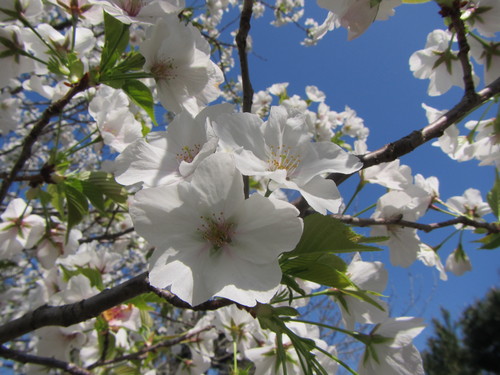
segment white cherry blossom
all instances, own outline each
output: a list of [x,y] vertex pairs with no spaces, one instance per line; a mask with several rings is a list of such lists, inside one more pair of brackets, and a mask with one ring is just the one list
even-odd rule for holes
[[[413,185],[411,185],[403,191],[391,191],[382,196],[377,202],[377,209],[371,218],[392,220],[395,219],[401,219],[411,221],[415,221],[424,214],[431,200],[431,196],[424,190]],[[374,226],[371,231],[371,236],[389,236],[389,240],[382,243],[389,247],[391,264],[398,266],[408,267],[417,259],[417,255],[419,251],[420,239],[417,234],[415,229],[400,226],[396,224],[390,225]]]
[[[450,49],[451,39],[451,33],[443,30],[435,30],[428,35],[425,49],[413,53],[409,61],[411,70],[416,78],[423,79],[430,79],[428,94],[432,96],[436,96],[444,94],[453,86],[458,86],[463,88],[463,73],[460,62],[457,57],[457,52]],[[478,77],[474,74],[473,78],[477,85]]]
[[166,132],[154,132],[149,134],[146,139],[138,139],[123,151],[114,162],[116,180],[121,184],[130,185],[141,182],[146,187],[150,187],[179,182],[183,180],[189,180],[199,163],[207,157],[215,152],[218,144],[218,139],[215,135],[211,126],[212,119],[223,113],[232,113],[233,107],[228,104],[223,104],[204,108],[195,118],[187,111],[180,112],[168,126]]
[[451,272],[457,276],[461,276],[466,272],[472,270],[472,265],[468,256],[463,250],[462,246],[458,246],[448,257],[446,261],[445,268],[447,271]]
[[287,202],[265,198],[256,193],[244,200],[242,175],[237,172],[232,156],[222,153],[215,153],[199,164],[190,183],[185,182],[141,190],[136,195],[130,210],[136,230],[156,248],[150,263],[149,283],[159,288],[166,288],[191,305],[197,305],[215,296],[227,298],[247,306],[252,306],[259,302],[268,303],[277,290],[281,280],[281,272],[278,262],[279,253],[293,250],[301,235],[303,225],[296,208]]
[[446,281],[448,278],[443,265],[439,256],[435,250],[429,246],[423,243],[420,244],[420,249],[417,255],[417,259],[421,261],[425,265],[429,267],[435,267],[439,271],[440,279]]
[[330,172],[351,173],[357,171],[362,165],[354,155],[349,154],[333,143],[329,142],[311,142],[308,133],[308,129],[303,116],[290,117],[284,107],[272,107],[268,121],[264,123],[257,115],[243,113],[219,116],[214,123],[214,128],[220,140],[222,149],[234,152],[237,167],[245,175],[255,175],[269,178],[275,182],[269,188],[285,188],[299,191],[313,209],[324,214],[328,211],[337,212],[342,202],[338,189],[333,181],[323,178],[323,174]]
[[360,361],[358,368],[358,374],[363,375],[372,375],[376,374],[393,375],[424,375],[422,360],[417,348],[412,344],[412,340],[426,327],[421,318],[407,317],[399,317],[397,318],[390,318],[375,327],[370,336],[375,336],[378,338],[367,344],[370,348],[366,350]]
[[144,67],[145,71],[152,73],[157,84],[157,90],[160,102],[168,110],[179,114],[184,108],[195,115],[208,103],[218,98],[220,92],[217,85],[223,81],[222,72],[218,66],[210,60],[210,47],[208,43],[194,26],[182,23],[176,15],[168,14],[151,27],[151,33],[140,46],[140,50],[146,61]]
[[368,0],[318,0],[318,5],[323,8],[327,9],[334,14],[334,21],[336,26],[342,26],[348,30],[348,39],[351,40],[363,34],[375,20],[386,20],[395,13],[394,8],[401,4],[401,0],[382,0],[379,4],[374,5]]
[[[333,297],[337,300],[342,313],[342,321],[345,327],[350,330],[354,329],[355,322],[366,324],[371,324],[380,323],[388,317],[388,309],[387,304],[376,296],[368,294],[370,298],[380,305],[383,309],[361,300],[355,297],[340,292]],[[388,278],[388,274],[381,262],[367,262],[362,260],[360,254],[356,253],[348,267],[347,273],[351,281],[361,290],[370,291],[381,293],[385,290]]]
[[41,239],[45,226],[45,222],[43,218],[37,215],[31,214],[32,208],[26,204],[22,198],[16,198],[11,201],[0,217],[3,221],[0,224],[0,259],[10,259],[21,252],[25,248],[31,248]]
[[185,0],[92,0],[92,3],[100,6],[108,13],[122,22],[128,24],[140,22],[149,23],[154,23],[160,17],[162,17],[166,14],[179,12],[185,5]]

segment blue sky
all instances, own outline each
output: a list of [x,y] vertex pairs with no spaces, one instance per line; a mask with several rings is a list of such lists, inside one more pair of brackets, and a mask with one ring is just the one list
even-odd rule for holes
[[[444,27],[436,5],[432,2],[423,5],[402,5],[396,9],[396,15],[387,21],[377,22],[362,36],[352,41],[347,41],[347,32],[342,29],[332,31],[315,47],[299,46],[304,33],[292,24],[277,28],[268,25],[269,17],[253,20],[250,33],[253,39],[253,53],[249,58],[252,84],[255,91],[263,90],[274,83],[289,82],[288,93],[305,97],[304,88],[308,85],[315,85],[326,94],[329,107],[339,112],[347,105],[354,109],[370,129],[368,145],[371,151],[427,125],[425,113],[420,104],[425,103],[438,109],[449,109],[461,99],[462,90],[456,87],[440,97],[427,96],[428,80],[416,80],[409,69],[408,59],[414,51],[424,48],[427,36],[432,30]],[[436,271],[417,262],[408,269],[389,267],[387,254],[365,255],[366,260],[384,259],[389,268],[390,276],[387,293],[392,294],[391,301],[394,315],[422,316],[429,325],[432,318],[440,316],[440,306],[449,309],[456,318],[464,308],[485,294],[489,288],[500,283],[500,251],[476,250],[478,246],[470,241],[479,237],[467,236],[464,245],[473,265],[473,271],[459,277],[450,274],[447,282],[440,281]],[[422,173],[425,177],[436,176],[440,179],[440,193],[443,200],[455,195],[461,195],[469,187],[480,189],[484,198],[494,182],[494,169],[490,167],[479,167],[477,160],[458,164],[429,143],[401,159],[401,163],[409,165],[414,173]],[[360,210],[372,203],[383,190],[371,187],[356,201]],[[317,7],[315,1],[306,1],[306,17],[313,17],[321,23],[327,12]],[[430,235],[421,236],[430,246],[438,243],[451,231],[439,231]],[[447,256],[458,244],[458,236],[454,236],[440,251],[444,262]],[[433,331],[428,328],[414,341],[420,350],[424,348],[426,339]],[[346,200],[358,179],[354,178],[340,188]],[[451,217],[441,215],[425,216],[421,221],[445,220]],[[480,110],[474,117],[479,118]]]

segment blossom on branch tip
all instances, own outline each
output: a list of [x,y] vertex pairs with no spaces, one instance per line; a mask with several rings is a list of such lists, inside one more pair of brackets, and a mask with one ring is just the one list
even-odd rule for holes
[[[431,96],[438,96],[444,94],[453,86],[464,87],[463,77],[464,73],[456,52],[451,50],[452,36],[450,32],[442,30],[435,30],[428,35],[425,49],[420,50],[413,53],[409,60],[410,68],[416,78],[423,79],[430,79],[428,94]],[[479,78],[473,73],[474,84],[477,85]]]
[[287,202],[271,199],[255,194],[248,199],[244,197],[242,176],[236,169],[232,155],[217,153],[203,160],[194,173],[191,183],[185,182],[141,190],[136,195],[130,211],[137,232],[156,248],[150,262],[149,280],[152,285],[159,288],[167,288],[178,297],[192,305],[197,305],[213,297],[224,297],[246,306],[269,302],[277,290],[281,280],[281,272],[277,257],[283,252],[293,250],[301,236],[303,225],[296,208]]
[[141,54],[146,58],[144,69],[152,74],[157,84],[157,91],[160,102],[167,110],[178,113],[185,109],[195,115],[210,102],[218,98],[220,94],[218,86],[223,80],[222,72],[218,66],[210,60],[210,47],[208,43],[194,26],[182,23],[176,15],[168,14],[151,27],[149,36],[139,46]]

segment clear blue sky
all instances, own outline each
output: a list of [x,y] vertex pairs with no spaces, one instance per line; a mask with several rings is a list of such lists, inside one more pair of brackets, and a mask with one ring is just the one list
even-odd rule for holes
[[[428,32],[444,26],[437,12],[437,7],[433,2],[422,5],[402,5],[396,9],[396,15],[387,21],[377,22],[364,34],[354,41],[347,42],[347,32],[342,29],[331,31],[316,47],[302,47],[303,32],[293,25],[276,28],[268,25],[269,18],[253,20],[251,32],[254,54],[250,56],[251,79],[256,92],[279,82],[290,82],[289,95],[298,94],[305,97],[304,88],[308,85],[315,85],[326,93],[328,106],[339,112],[347,105],[356,110],[370,129],[368,144],[371,151],[427,125],[421,102],[439,109],[450,108],[461,99],[462,91],[456,87],[441,97],[431,97],[427,95],[428,80],[416,80],[409,69],[408,59],[414,51],[424,48]],[[394,316],[403,314],[423,317],[429,325],[432,318],[440,316],[440,306],[449,309],[454,317],[459,315],[465,307],[484,295],[491,286],[500,285],[500,251],[478,251],[476,245],[467,240],[464,244],[473,265],[473,270],[458,278],[450,273],[448,282],[440,281],[436,271],[417,262],[408,269],[390,267],[390,277],[387,293],[395,294],[391,301]],[[403,157],[400,163],[409,165],[414,173],[422,173],[425,177],[436,176],[440,179],[440,193],[443,200],[455,195],[461,195],[469,187],[480,189],[485,194],[492,186],[495,170],[491,167],[479,167],[477,161],[458,163],[450,159],[437,148],[428,144],[421,147],[411,154]],[[314,17],[321,23],[327,12],[317,7],[315,1],[306,1],[306,17]],[[450,232],[442,231],[429,236],[420,235],[428,244],[435,245]],[[360,208],[364,208],[375,200],[369,189],[357,202]],[[441,250],[443,262],[457,244],[459,237],[455,237]],[[415,342],[419,349],[424,349],[426,338],[433,332],[427,328]],[[348,200],[349,189],[358,181],[354,179],[340,189]],[[445,220],[451,217],[433,215],[430,220]],[[408,310],[413,294],[418,301]],[[387,262],[387,251],[379,256]],[[425,216],[421,222],[430,222]]]

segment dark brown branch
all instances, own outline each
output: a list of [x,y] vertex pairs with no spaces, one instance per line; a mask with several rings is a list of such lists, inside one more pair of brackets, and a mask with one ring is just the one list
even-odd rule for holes
[[0,327],[0,343],[6,342],[42,327],[49,326],[63,326],[67,327],[92,318],[96,317],[104,311],[139,295],[148,292],[147,273],[143,273],[111,289],[107,289],[92,297],[76,303],[59,306],[51,306],[45,305],[27,313],[21,317],[6,324]]
[[[500,93],[500,77],[488,86],[482,90],[478,92],[476,96],[472,98],[464,96],[462,100],[448,112],[432,123],[421,129],[413,132],[406,136],[394,142],[388,144],[377,150],[364,155],[360,156],[363,165],[362,169],[383,163],[393,161],[404,155],[406,155],[425,143],[435,138],[442,136],[444,131],[453,124],[458,122],[475,109],[496,95]],[[338,184],[347,179],[350,175],[337,174],[329,176]]]
[[79,243],[88,243],[93,241],[110,240],[114,240],[126,234],[133,232],[135,229],[132,227],[119,232],[109,234],[105,234],[98,236],[83,238],[79,239]]
[[167,302],[178,308],[191,309],[197,311],[215,310],[234,303],[235,302],[225,299],[219,299],[211,300],[193,307],[168,291],[158,289],[149,285],[147,273],[143,273],[125,282],[110,289],[107,289],[92,297],[75,303],[59,306],[51,306],[45,305],[27,313],[19,318],[0,326],[0,344],[11,340],[40,328],[47,326],[63,326],[67,327],[90,319],[96,317],[104,311],[121,304],[134,297],[151,291],[162,297]]
[[86,74],[81,80],[68,91],[64,97],[50,105],[43,113],[41,118],[36,123],[24,140],[22,146],[22,150],[17,160],[9,174],[0,187],[0,205],[1,205],[6,196],[8,191],[16,176],[22,169],[27,161],[31,156],[33,146],[38,139],[44,129],[49,123],[50,119],[54,116],[60,114],[64,108],[71,100],[75,95],[87,89],[89,84],[88,75]]
[[236,37],[242,77],[243,93],[243,112],[251,112],[253,96],[253,90],[250,78],[247,51],[247,38],[251,27],[250,23],[253,10],[253,0],[244,0],[240,21],[239,29]]
[[166,290],[156,288],[152,286],[149,286],[150,291],[162,298],[166,301],[174,306],[179,308],[190,309],[196,311],[203,311],[216,310],[223,307],[228,306],[236,303],[228,299],[220,298],[208,301],[193,307],[193,306],[177,297],[177,296]]
[[443,6],[440,14],[447,14],[451,20],[451,25],[457,36],[457,40],[459,47],[458,57],[462,66],[464,86],[465,91],[464,95],[470,97],[476,96],[473,78],[472,67],[469,56],[470,47],[466,38],[466,32],[464,23],[461,18],[460,1],[456,0],[451,8]]
[[[247,51],[247,39],[251,26],[250,22],[252,17],[253,9],[253,0],[244,0],[243,7],[241,13],[239,29],[236,37],[242,77],[243,101],[243,112],[251,112],[252,107],[253,95],[254,94],[250,78]],[[249,176],[243,176],[244,186],[244,194],[247,199],[249,195]]]
[[397,226],[413,228],[426,232],[430,232],[437,229],[460,224],[484,229],[488,231],[488,233],[500,233],[500,225],[493,223],[481,222],[462,216],[449,220],[441,222],[428,224],[423,224],[399,219],[386,219],[360,218],[347,215],[330,215],[334,218],[344,223],[361,227],[381,225],[387,226],[388,225],[397,225]]
[[57,368],[63,370],[68,373],[76,375],[92,375],[92,373],[71,363],[65,362],[54,358],[44,357],[37,356],[28,354],[23,352],[10,349],[0,346],[0,356],[4,358],[10,359],[18,362],[25,363],[31,363],[45,366],[53,368]]
[[[500,93],[500,77],[496,80],[472,97],[464,96],[461,101],[445,114],[432,123],[419,130],[414,131],[408,135],[394,142],[388,144],[375,151],[362,155],[358,156],[363,164],[362,169],[364,169],[387,162],[393,161],[413,151],[418,147],[431,140],[440,137],[448,127],[460,121],[471,112],[492,98]],[[309,206],[305,199],[301,197],[292,203],[299,209],[301,217],[305,216],[308,212]],[[348,175],[339,173],[332,173],[327,177],[339,185],[357,172]]]

